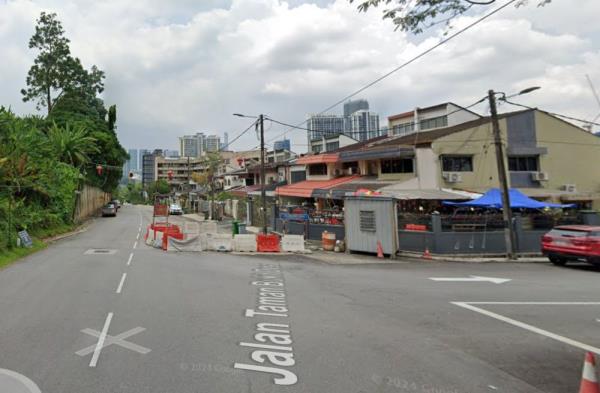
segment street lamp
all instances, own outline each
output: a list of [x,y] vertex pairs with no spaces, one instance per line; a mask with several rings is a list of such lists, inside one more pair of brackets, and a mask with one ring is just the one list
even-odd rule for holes
[[263,233],[267,235],[267,225],[266,202],[265,177],[265,166],[264,159],[265,155],[264,146],[264,117],[263,113],[258,116],[250,116],[237,113],[232,114],[238,117],[252,118],[257,119],[260,126],[260,147],[261,151],[260,160],[260,173],[261,195],[261,215],[263,223]]
[[516,238],[513,225],[508,182],[506,174],[506,166],[504,157],[502,141],[499,124],[496,102],[496,95],[501,95],[500,100],[505,101],[507,98],[526,94],[541,88],[536,86],[527,88],[517,93],[507,97],[505,93],[501,92],[488,91],[488,96],[490,108],[496,157],[499,180],[501,187],[501,193],[503,209],[503,216],[505,232],[505,239],[507,259],[517,260],[516,245]]

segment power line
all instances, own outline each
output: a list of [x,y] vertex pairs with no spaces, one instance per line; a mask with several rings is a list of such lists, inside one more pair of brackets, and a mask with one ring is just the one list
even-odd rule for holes
[[[564,118],[571,120],[594,125],[600,126],[600,123],[595,122],[578,118],[567,115],[564,115],[559,113],[547,111],[543,111],[551,115]],[[535,110],[539,108],[536,108],[532,107],[518,103],[513,102],[506,99],[501,99],[501,101],[516,106],[521,107],[532,110]]]
[[248,126],[248,128],[247,128],[241,132],[232,140],[226,145],[221,149],[224,150],[225,150],[232,144],[241,137],[247,132],[254,126],[255,126],[258,120],[255,120],[253,123]]
[[[336,107],[347,100],[353,97],[385,79],[407,66],[445,44],[455,38],[459,35],[472,28],[517,1],[518,0],[509,0],[509,1],[481,17],[475,21],[445,38],[433,46],[422,52],[405,62],[378,78],[336,102],[317,114],[322,114]],[[287,130],[268,141],[271,141],[287,134],[291,130]],[[307,120],[305,120],[297,124],[299,126],[307,122]]]

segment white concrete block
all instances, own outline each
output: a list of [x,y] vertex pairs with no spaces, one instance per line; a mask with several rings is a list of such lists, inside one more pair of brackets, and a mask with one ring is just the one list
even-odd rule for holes
[[217,232],[217,222],[215,221],[204,221],[200,223],[200,233],[211,233],[216,234]]
[[214,251],[232,251],[232,235],[228,234],[223,234],[209,233],[206,234],[207,244],[207,249]]
[[252,234],[239,234],[234,236],[233,243],[233,250],[239,252],[256,252],[257,250],[256,235]]
[[282,252],[304,252],[305,250],[304,243],[304,239],[303,235],[284,235],[281,239],[280,243]]

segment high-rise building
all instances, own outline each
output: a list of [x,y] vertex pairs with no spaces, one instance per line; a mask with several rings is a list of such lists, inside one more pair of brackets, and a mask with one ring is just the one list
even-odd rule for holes
[[205,143],[204,147],[206,152],[216,152],[220,150],[220,137],[216,135],[210,135],[205,137]]
[[364,110],[368,111],[369,109],[369,104],[367,100],[363,99],[357,99],[359,100],[355,100],[347,101],[344,105],[344,116],[345,118],[349,118],[352,114],[360,110]]
[[224,132],[223,141],[223,143],[221,143],[220,150],[227,150],[229,149],[228,142],[228,133],[226,132]]
[[132,172],[138,172],[139,170],[139,161],[138,150],[136,149],[129,149],[128,152],[129,156],[129,160],[126,163],[127,173]]
[[275,151],[284,150],[291,151],[291,141],[288,139],[282,139],[284,140],[275,141],[273,146]]
[[380,136],[379,129],[379,115],[373,112],[369,112],[368,110],[359,110],[352,113],[348,118],[349,128],[346,134],[355,140],[362,141]]
[[344,117],[339,115],[331,114],[316,114],[314,115],[309,115],[307,121],[308,137],[309,141],[315,139],[339,134],[344,132]]
[[187,135],[179,137],[180,145],[180,157],[200,157],[204,150],[206,142],[205,143],[206,136],[202,133],[197,133],[194,135]]
[[142,183],[145,187],[156,180],[156,172],[155,167],[156,157],[162,156],[162,150],[157,149],[150,153],[144,154],[142,157]]

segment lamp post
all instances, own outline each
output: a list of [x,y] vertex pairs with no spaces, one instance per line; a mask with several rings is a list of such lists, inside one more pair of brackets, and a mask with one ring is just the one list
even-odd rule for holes
[[263,224],[263,228],[262,229],[264,234],[267,234],[267,224],[266,201],[265,178],[265,163],[264,130],[264,115],[260,114],[258,117],[254,116],[249,116],[237,113],[235,113],[234,116],[250,118],[257,118],[260,131],[260,148],[261,152],[260,157],[260,173],[261,195],[261,216]]
[[516,248],[516,235],[514,230],[512,212],[510,202],[509,186],[506,174],[506,166],[500,129],[496,103],[496,95],[501,95],[500,100],[505,100],[510,97],[526,94],[539,89],[541,87],[530,87],[507,97],[505,93],[488,90],[488,97],[490,108],[493,133],[498,174],[502,199],[505,241],[507,259],[514,260],[518,259]]

